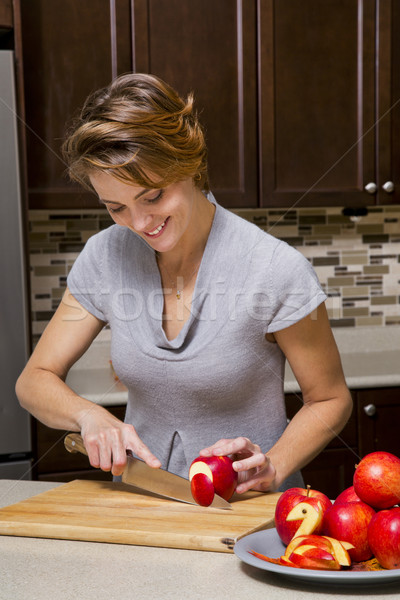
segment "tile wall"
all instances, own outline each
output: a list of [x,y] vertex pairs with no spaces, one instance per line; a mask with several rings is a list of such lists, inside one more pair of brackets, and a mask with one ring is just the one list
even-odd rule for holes
[[[304,254],[314,267],[328,297],[327,304],[332,327],[391,326],[400,326],[400,206],[370,207],[367,215],[356,221],[342,215],[342,208],[261,209],[233,211],[273,235],[288,242]],[[32,330],[35,342],[39,337],[58,304],[66,284],[66,277],[75,259],[89,237],[112,223],[105,209],[87,210],[73,210],[31,211],[29,217],[30,257],[32,306]]]

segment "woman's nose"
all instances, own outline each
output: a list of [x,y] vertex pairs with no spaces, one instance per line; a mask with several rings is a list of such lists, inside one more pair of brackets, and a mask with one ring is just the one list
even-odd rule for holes
[[130,224],[133,229],[138,232],[142,232],[148,230],[151,226],[152,220],[152,216],[148,214],[141,210],[139,210],[135,207],[130,210]]

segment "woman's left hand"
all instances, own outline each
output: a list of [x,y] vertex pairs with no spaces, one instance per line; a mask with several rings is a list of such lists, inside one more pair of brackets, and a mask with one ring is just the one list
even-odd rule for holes
[[236,491],[239,493],[244,493],[250,489],[264,492],[276,490],[276,471],[269,458],[263,453],[258,445],[251,442],[248,438],[243,437],[239,437],[234,439],[221,439],[211,446],[205,448],[200,451],[199,455],[204,457],[209,456],[222,456],[229,455],[233,460],[233,469],[238,472],[238,485]]

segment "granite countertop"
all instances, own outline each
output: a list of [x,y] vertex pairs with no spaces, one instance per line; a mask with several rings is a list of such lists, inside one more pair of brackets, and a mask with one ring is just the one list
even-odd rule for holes
[[[397,325],[389,327],[341,328],[332,329],[341,355],[343,367],[347,383],[350,389],[355,389],[396,386],[400,386],[400,329]],[[127,404],[127,391],[124,385],[115,378],[110,363],[110,332],[105,329],[81,359],[71,369],[66,380],[68,385],[80,395],[94,402],[106,406]],[[294,393],[299,392],[299,386],[289,366],[286,365],[284,388],[287,393]]]
[[[247,598],[254,600],[335,600],[342,595],[348,600],[353,600],[370,596],[377,600],[383,600],[398,595],[398,584],[390,583],[382,584],[378,587],[361,585],[346,587],[298,582],[245,564],[234,554],[101,543],[4,536],[0,536],[0,571],[1,575],[0,600],[44,600],[58,598],[65,600],[108,600],[112,599],[125,600],[143,599],[154,600],[240,600]],[[57,483],[0,480],[0,506],[10,505],[61,484]]]

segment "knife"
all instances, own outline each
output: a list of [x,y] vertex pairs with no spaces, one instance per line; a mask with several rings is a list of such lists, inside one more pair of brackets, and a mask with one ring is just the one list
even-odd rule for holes
[[[159,495],[168,498],[183,502],[197,505],[192,496],[189,480],[162,469],[149,467],[143,460],[132,457],[128,453],[127,458],[127,464],[122,475],[122,482]],[[74,453],[79,452],[87,456],[87,452],[80,434],[72,433],[63,438],[65,447],[69,452]],[[215,493],[213,501],[210,506],[213,508],[232,509],[231,504]]]

